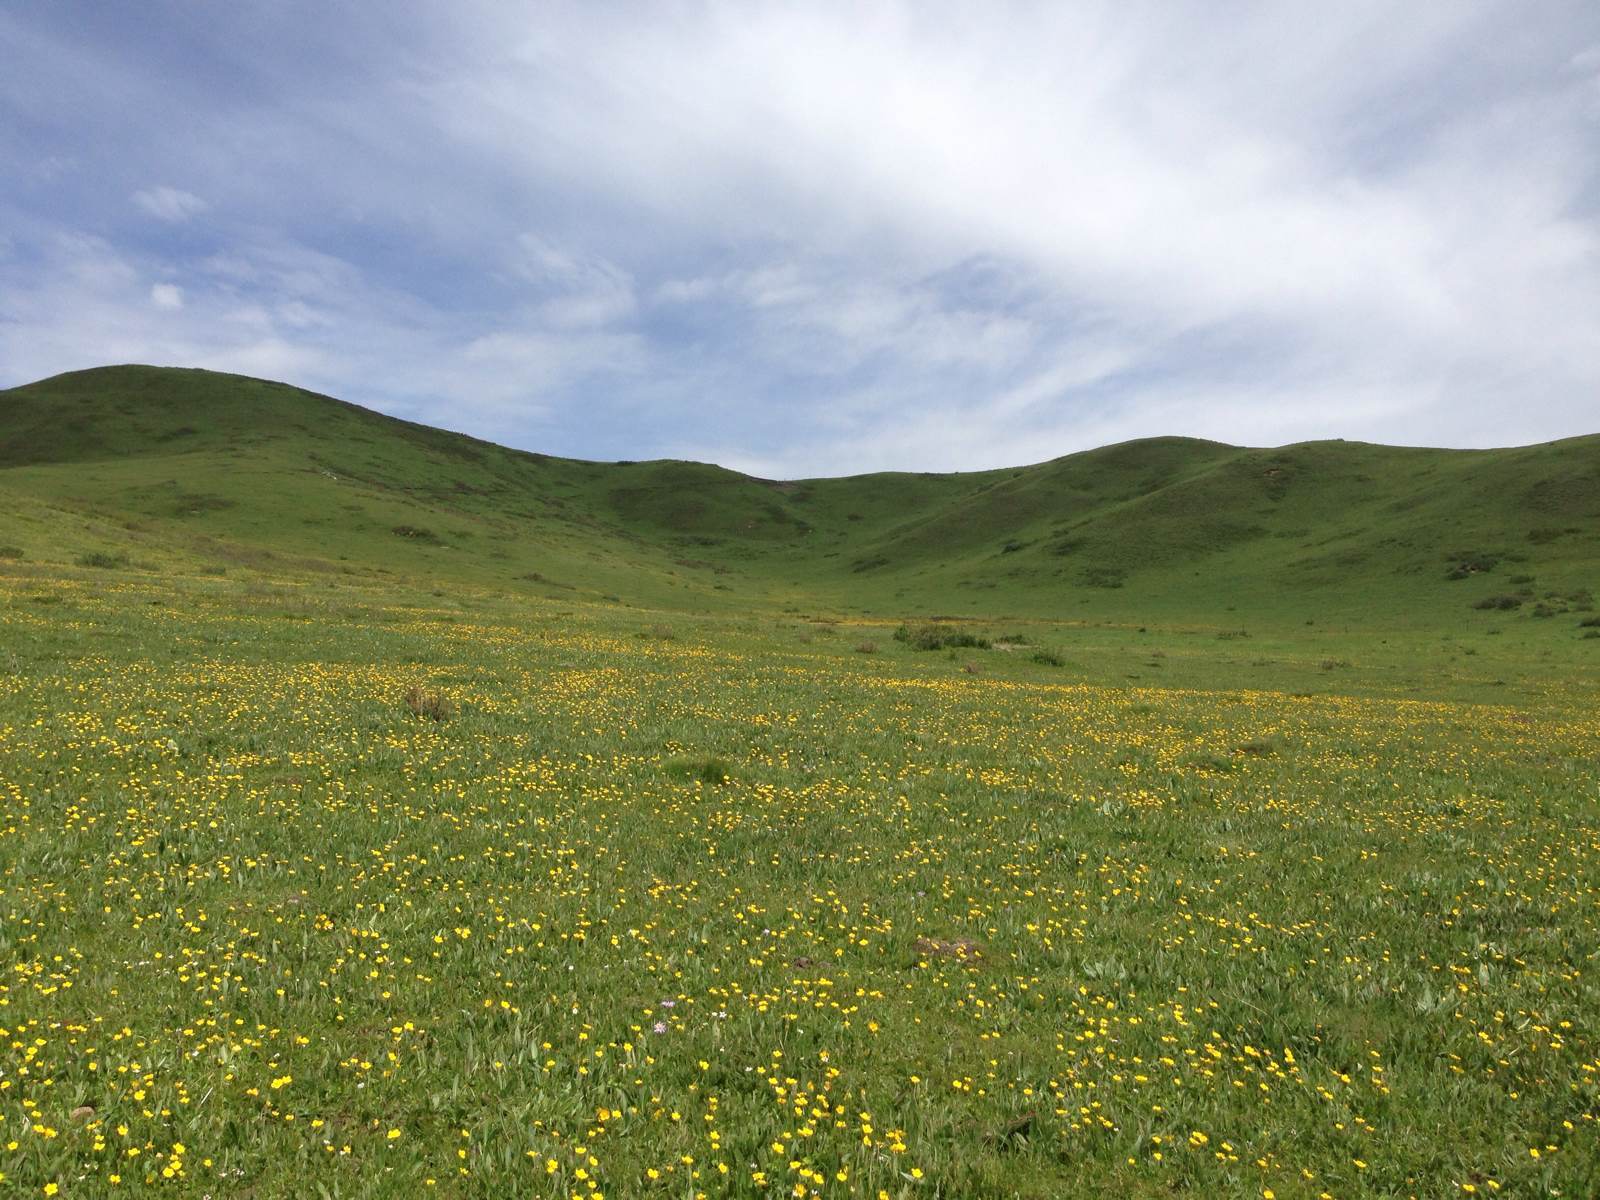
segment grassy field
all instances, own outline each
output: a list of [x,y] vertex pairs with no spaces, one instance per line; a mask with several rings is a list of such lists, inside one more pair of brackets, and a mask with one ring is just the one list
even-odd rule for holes
[[[3,1195],[339,1196],[1439,1197],[1600,1195],[1600,639],[1594,618],[1596,441],[1469,456],[1359,446],[1253,451],[1163,440],[988,476],[890,476],[778,486],[688,464],[586,464],[515,454],[251,380],[136,372],[73,377],[0,396],[0,1153]],[[1340,574],[1309,567],[1301,543],[1364,527]],[[1083,519],[1076,548],[992,546],[1006,528],[1042,531]],[[1233,491],[1293,470],[1298,489],[1234,505]],[[1255,520],[1318,533],[1224,535]],[[1064,487],[1105,494],[1073,518]],[[1494,484],[1470,502],[1452,466]],[[1376,495],[1364,517],[1338,496]]]
[[[1221,691],[1084,681],[1087,671],[1032,661],[1047,643],[919,651],[884,627],[767,616],[700,618],[455,591],[448,595],[89,570],[6,577],[0,641],[10,683],[0,701],[0,947],[0,1169],[14,1194],[94,1195],[155,1185],[187,1195],[853,1195],[928,1196],[1593,1194],[1600,1183],[1600,985],[1599,738],[1591,696],[1554,678],[1511,705],[1435,701],[1338,695],[1309,662],[1295,691],[1243,690],[1226,641],[1207,641]],[[1071,631],[1055,632],[1049,651],[1074,654]]]

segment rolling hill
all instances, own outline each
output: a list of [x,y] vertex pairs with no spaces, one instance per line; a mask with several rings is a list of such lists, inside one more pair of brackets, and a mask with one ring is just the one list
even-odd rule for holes
[[1486,619],[1546,622],[1569,636],[1600,582],[1600,436],[1494,451],[1435,450],[1328,441],[1257,450],[1176,437],[1132,441],[1021,468],[958,474],[891,473],[776,483],[693,462],[595,463],[521,452],[399,420],[283,384],[198,370],[121,366],[79,371],[0,392],[0,567],[100,563],[135,571],[347,572],[432,587],[448,584],[674,608],[803,608],[890,616],[966,615],[1292,626],[1333,619],[1374,628],[1455,629]]

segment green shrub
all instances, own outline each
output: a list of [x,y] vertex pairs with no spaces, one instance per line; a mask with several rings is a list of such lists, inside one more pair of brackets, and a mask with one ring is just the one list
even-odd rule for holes
[[1448,556],[1452,564],[1445,574],[1448,580],[1461,580],[1476,574],[1491,571],[1498,562],[1500,556],[1480,551],[1456,551]]
[[119,552],[94,551],[83,554],[75,559],[76,566],[103,569],[111,569],[126,566],[129,560],[126,554]]
[[913,649],[923,651],[933,651],[949,648],[973,648],[988,649],[992,646],[989,639],[960,630],[929,623],[913,627],[902,624],[894,633],[895,640],[908,645]]
[[1065,660],[1058,654],[1048,649],[1041,649],[1034,652],[1029,659],[1033,662],[1042,665],[1059,668],[1065,666]]
[[10,545],[0,546],[0,560],[18,560],[25,557],[23,550],[19,547]]
[[1500,595],[1482,598],[1474,604],[1473,608],[1480,610],[1513,610],[1518,608],[1523,604],[1523,599],[1517,596],[1509,595]]
[[1118,589],[1124,586],[1126,573],[1122,568],[1108,567],[1091,567],[1082,572],[1080,578],[1082,583],[1089,587],[1108,589]]
[[1527,536],[1528,541],[1535,544],[1544,544],[1555,540],[1567,534],[1581,532],[1575,528],[1563,528],[1546,527],[1529,529]]

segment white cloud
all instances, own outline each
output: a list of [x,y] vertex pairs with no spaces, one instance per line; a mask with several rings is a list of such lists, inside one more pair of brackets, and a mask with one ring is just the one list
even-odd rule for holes
[[132,197],[133,202],[146,213],[160,220],[172,223],[185,222],[210,208],[208,203],[192,193],[167,186],[157,186],[135,192]]
[[[144,179],[178,179],[229,204],[207,222],[200,196],[165,185],[133,193],[148,222],[123,243],[78,232],[124,228],[73,170],[54,179],[76,206],[19,188],[30,222],[0,211],[14,244],[0,288],[0,361],[16,380],[31,362],[58,369],[122,357],[284,364],[323,391],[540,449],[618,458],[670,453],[765,464],[768,472],[992,466],[1137,434],[1198,433],[1246,443],[1332,435],[1453,444],[1530,441],[1600,427],[1599,11],[1581,4],[1258,6],[1217,21],[1212,5],[1035,4],[963,9],[820,2],[798,7],[688,5],[666,13],[555,2],[529,14],[483,3],[330,30],[341,70],[321,69],[298,53],[295,13],[258,22],[249,83],[263,95],[295,94],[294,108],[252,100],[247,87],[214,104],[207,73],[161,73],[66,34],[34,37],[17,77],[0,83],[0,105],[51,106],[31,75],[85,78],[91,116],[59,106],[63,160],[102,163],[112,206]],[[159,309],[149,278],[183,279],[183,308]]]
[[126,362],[184,365],[275,378],[441,426],[512,442],[536,443],[559,398],[594,380],[619,379],[645,370],[649,349],[633,334],[552,326],[535,312],[502,315],[495,332],[482,333],[475,318],[432,307],[376,283],[349,262],[279,242],[237,243],[229,255],[186,263],[185,284],[144,284],[155,265],[89,236],[62,236],[39,244],[40,266],[28,279],[0,274],[0,360],[19,382],[91,365]]
[[[793,385],[786,406],[833,426],[837,415],[895,411],[875,436],[907,448],[906,427],[951,404],[969,413],[958,462],[990,461],[1005,438],[983,415],[1081,364],[1081,324],[1116,334],[1116,368],[1052,392],[1055,445],[1071,444],[1109,406],[1124,427],[1164,433],[1155,420],[1212,428],[1208,413],[1173,408],[1249,396],[1257,407],[1227,403],[1235,440],[1316,435],[1354,418],[1369,437],[1524,440],[1600,425],[1589,398],[1600,383],[1600,265],[1592,202],[1597,177],[1587,60],[1569,47],[1593,18],[1558,9],[1530,24],[1523,9],[1483,4],[1430,8],[1259,9],[1219,23],[1209,7],[1023,6],[987,16],[820,4],[797,8],[692,9],[672,22],[562,7],[533,25],[497,19],[471,70],[433,93],[436,120],[525,180],[570,179],[599,205],[628,203],[657,235],[744,261],[728,271],[672,276],[652,293],[666,307],[704,314],[736,300],[747,310],[724,340],[752,375]],[[1003,264],[1029,298],[965,298],[940,289],[939,272],[977,257]],[[840,390],[833,377],[876,363],[878,378]],[[1223,344],[1251,377],[1191,348]],[[826,469],[841,452],[812,446],[805,463]],[[941,382],[928,367],[969,366]],[[1507,389],[1540,402],[1507,406]]]
[[628,272],[601,257],[576,253],[535,234],[523,232],[516,240],[516,255],[512,266],[517,274],[535,285],[546,298],[541,310],[547,321],[558,326],[582,327],[612,324],[631,315],[635,308],[634,282]]

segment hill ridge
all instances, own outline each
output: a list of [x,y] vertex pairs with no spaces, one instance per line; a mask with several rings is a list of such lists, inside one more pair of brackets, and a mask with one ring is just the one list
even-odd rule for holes
[[0,538],[28,557],[106,540],[105,521],[121,522],[148,545],[192,563],[216,544],[327,561],[333,569],[399,573],[493,586],[557,586],[596,596],[645,594],[677,604],[800,603],[888,612],[1009,612],[1044,615],[1192,613],[1303,611],[1302,620],[1375,609],[1387,619],[1455,624],[1472,603],[1506,602],[1508,614],[1574,608],[1596,586],[1600,549],[1600,435],[1501,449],[1431,449],[1332,439],[1253,448],[1182,436],[1135,439],[1021,466],[959,473],[887,472],[793,480],[765,480],[712,464],[673,459],[605,463],[541,454],[423,425],[277,381],[193,369],[126,365],[73,371],[0,392],[0,490],[56,514],[0,524]]

